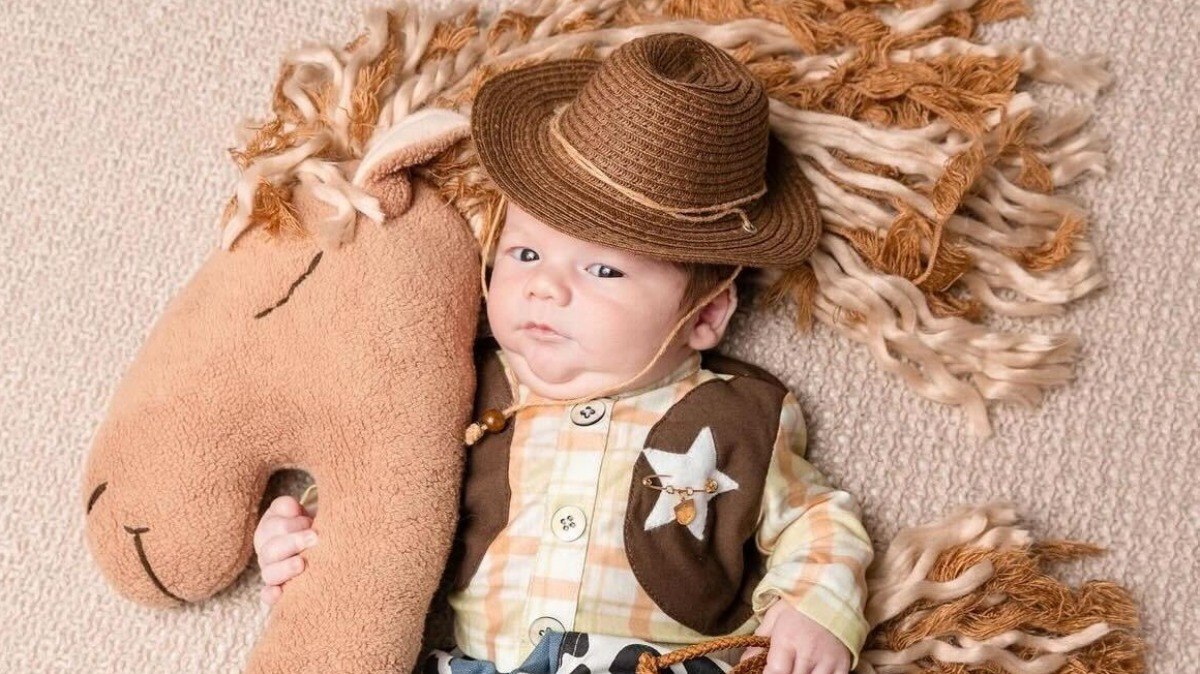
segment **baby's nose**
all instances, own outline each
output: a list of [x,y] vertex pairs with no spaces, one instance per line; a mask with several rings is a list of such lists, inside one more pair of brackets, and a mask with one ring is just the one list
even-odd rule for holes
[[562,305],[569,298],[570,292],[566,284],[551,274],[539,273],[532,278],[527,286],[527,296],[532,299],[540,299],[553,301]]

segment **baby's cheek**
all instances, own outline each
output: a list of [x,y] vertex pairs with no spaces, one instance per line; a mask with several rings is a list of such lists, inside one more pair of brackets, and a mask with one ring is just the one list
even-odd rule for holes
[[603,343],[600,347],[606,352],[603,360],[614,374],[633,375],[646,366],[658,351],[659,346],[665,336],[661,331],[653,328],[651,320],[644,317],[638,317],[614,323],[615,328],[603,336]]
[[499,323],[511,322],[518,317],[513,315],[515,303],[513,297],[516,290],[514,283],[503,276],[498,277],[494,276],[490,284],[486,304],[486,310],[490,325],[495,325]]
[[589,367],[593,369],[610,369],[624,360],[623,355],[632,340],[629,327],[630,317],[612,313],[599,307],[593,307],[573,313],[572,322],[568,329],[572,339],[578,344],[580,355],[589,358]]

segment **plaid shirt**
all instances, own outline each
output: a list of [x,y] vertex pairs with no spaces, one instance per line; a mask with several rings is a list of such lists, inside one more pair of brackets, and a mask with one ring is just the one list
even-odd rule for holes
[[[511,495],[508,523],[488,548],[468,586],[450,595],[456,642],[465,654],[494,662],[501,672],[518,668],[545,629],[622,635],[674,648],[713,638],[685,627],[667,615],[646,595],[631,569],[622,542],[632,472],[652,425],[691,389],[715,377],[732,378],[700,367],[700,353],[695,353],[670,374],[648,386],[599,398],[606,411],[598,422],[587,425],[572,424],[569,406],[551,405],[520,409],[508,422],[514,424],[509,463]],[[779,598],[822,625],[850,649],[855,667],[869,628],[863,614],[866,598],[865,572],[873,557],[873,547],[860,521],[860,507],[849,493],[834,489],[804,457],[807,438],[801,407],[790,391],[783,400],[773,454],[766,476],[756,539],[767,572],[752,594],[754,615],[732,634],[753,634],[767,608]],[[502,353],[497,352],[517,401],[547,401],[517,381]]]

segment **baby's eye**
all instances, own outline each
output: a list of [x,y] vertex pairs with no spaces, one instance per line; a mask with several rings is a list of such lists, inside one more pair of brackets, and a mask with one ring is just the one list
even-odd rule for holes
[[598,267],[598,272],[594,273],[599,277],[604,278],[615,278],[624,276],[623,272],[609,266],[600,263],[596,263],[586,268],[590,270],[594,267]]
[[533,261],[539,259],[538,255],[533,249],[526,247],[519,247],[515,249],[517,258],[517,259],[523,262]]

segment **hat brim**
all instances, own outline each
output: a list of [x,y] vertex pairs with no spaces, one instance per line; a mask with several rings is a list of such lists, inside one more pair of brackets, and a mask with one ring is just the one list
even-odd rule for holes
[[481,86],[472,109],[472,137],[483,168],[501,192],[529,214],[571,236],[672,261],[735,264],[758,267],[792,267],[809,258],[821,234],[821,217],[812,186],[785,145],[770,132],[766,164],[767,193],[744,208],[758,231],[749,234],[737,213],[709,222],[684,221],[628,198],[574,162],[549,132],[548,123],[556,108],[572,100],[601,62],[597,60],[573,58],[546,61],[496,75]]

